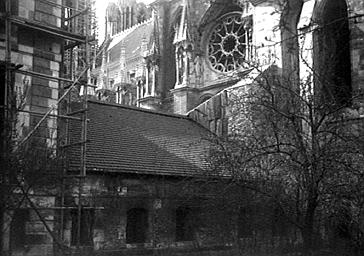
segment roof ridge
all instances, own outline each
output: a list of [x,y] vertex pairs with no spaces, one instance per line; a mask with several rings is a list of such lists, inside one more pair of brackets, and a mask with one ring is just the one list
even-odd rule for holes
[[193,121],[192,119],[187,116],[179,114],[169,113],[165,113],[160,111],[147,109],[142,108],[138,107],[122,105],[121,104],[105,102],[97,100],[92,99],[88,99],[88,102],[97,104],[111,106],[116,107],[133,110],[136,111],[144,112],[152,114],[160,115],[170,117],[179,118],[188,120]]
[[[240,80],[239,80],[233,84],[223,89],[217,93],[213,95],[207,100],[203,102],[202,102],[187,112],[186,115],[189,116],[193,111],[197,110],[204,104],[211,99],[212,99],[222,94],[227,91],[229,91],[236,88],[245,86],[244,80],[250,79],[252,81],[247,81],[251,83],[257,78],[253,76],[256,74],[252,74],[252,73],[257,70],[254,68],[250,68],[244,71],[248,73],[245,74],[245,77],[240,78]],[[272,65],[264,65],[261,70],[258,70],[258,71],[257,77],[260,73],[259,72],[265,72],[268,68],[274,66]]]
[[153,20],[151,19],[153,18],[148,18],[150,19],[147,19],[136,24],[124,31],[130,30],[128,29],[132,30],[130,29],[135,29]]
[[152,18],[150,18],[148,19],[143,21],[136,24],[131,27],[128,28],[124,30],[119,32],[120,33],[115,34],[109,38],[112,40],[118,38],[116,37],[126,36],[136,29],[152,21]]

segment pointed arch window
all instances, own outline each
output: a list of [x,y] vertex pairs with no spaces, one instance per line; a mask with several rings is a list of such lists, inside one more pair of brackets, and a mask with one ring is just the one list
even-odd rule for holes
[[340,106],[350,105],[352,96],[351,77],[350,43],[350,34],[348,18],[347,5],[345,0],[337,0],[333,1],[327,0],[322,4],[322,11],[320,15],[321,20],[320,29],[317,33],[315,55],[316,67],[318,70],[318,75],[316,79],[322,90],[323,99],[327,102]]

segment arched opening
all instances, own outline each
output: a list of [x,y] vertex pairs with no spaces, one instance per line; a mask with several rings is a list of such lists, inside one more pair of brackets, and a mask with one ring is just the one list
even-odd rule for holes
[[127,211],[126,239],[126,243],[145,243],[147,238],[148,222],[148,212],[146,209],[142,208],[133,208]]
[[[71,209],[71,220],[72,224],[71,229],[71,245],[74,246],[79,245],[77,244],[84,246],[89,246],[93,244],[93,232],[95,215],[95,211],[92,209],[81,209],[81,210],[80,214],[77,209],[73,209],[72,211]],[[77,230],[80,228],[80,231]]]
[[323,100],[328,103],[332,103],[337,106],[346,106],[351,104],[352,91],[351,82],[350,40],[350,35],[347,8],[346,0],[337,0],[333,1],[325,1],[322,7],[320,26],[316,42],[315,59],[319,64],[318,75],[317,79],[322,90]]
[[177,51],[176,58],[177,56],[177,69],[176,67],[177,74],[177,78],[178,84],[182,84],[183,83],[184,69],[184,53],[183,47],[179,47]]
[[210,99],[213,95],[209,94],[205,94],[201,96],[199,100],[199,104],[201,104]]
[[190,208],[188,207],[178,207],[176,210],[176,231],[175,235],[176,237],[176,241],[192,241],[193,239],[193,233],[192,216],[192,212]]

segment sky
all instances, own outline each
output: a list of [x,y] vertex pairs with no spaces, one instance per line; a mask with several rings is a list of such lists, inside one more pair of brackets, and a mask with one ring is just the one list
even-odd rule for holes
[[[105,11],[108,4],[108,3],[112,2],[116,2],[118,0],[96,0],[96,14],[98,22],[99,32],[99,44],[101,44],[104,37],[104,33]],[[142,2],[146,4],[148,4],[156,0],[137,0],[137,2]]]

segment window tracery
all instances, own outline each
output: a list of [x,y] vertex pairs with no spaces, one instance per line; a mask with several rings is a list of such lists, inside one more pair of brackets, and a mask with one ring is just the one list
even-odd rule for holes
[[247,17],[242,17],[242,13],[238,12],[230,13],[222,17],[212,30],[208,39],[208,50],[207,48],[208,59],[212,68],[217,71],[225,73],[231,72],[236,70],[243,66],[251,58],[252,46],[252,41],[251,16]]

